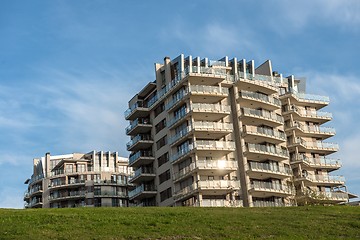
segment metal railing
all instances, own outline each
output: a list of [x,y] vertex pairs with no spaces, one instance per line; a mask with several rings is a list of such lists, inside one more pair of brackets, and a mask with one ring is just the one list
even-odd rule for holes
[[156,189],[155,185],[145,185],[143,184],[137,187],[133,190],[129,192],[129,196],[130,198],[135,196],[136,195],[146,191],[154,192],[155,191],[156,193]]
[[278,173],[288,175],[292,175],[292,169],[291,171],[290,167],[280,166],[272,164],[259,162],[249,162],[248,167],[250,170],[257,171],[265,172]]
[[315,142],[307,141],[300,137],[296,137],[293,142],[296,144],[300,144],[307,148],[326,149],[332,149],[337,150],[339,149],[339,145],[337,143],[333,143],[318,141]]
[[306,163],[310,165],[317,166],[330,166],[339,167],[342,165],[340,160],[338,159],[334,159],[322,157],[313,158],[311,157],[307,157],[306,155],[302,154],[296,154],[298,155],[294,155],[290,160],[292,162],[296,162],[301,161]]
[[141,157],[153,157],[153,155],[152,151],[148,151],[140,150],[135,153],[136,154],[130,155],[129,160],[129,164],[131,164]]
[[133,138],[126,144],[128,150],[131,146],[132,146],[136,144],[137,142],[142,141],[152,141],[152,138],[150,134],[139,134],[137,135]]
[[146,125],[150,125],[151,127],[150,119],[146,118],[138,118],[133,121],[132,122],[127,128],[126,126],[126,132],[127,134],[137,126],[141,124]]
[[145,103],[140,101],[138,102],[137,102],[130,107],[124,112],[125,118],[126,118],[131,115],[131,114],[135,109],[142,108],[146,108],[148,107],[144,104]]
[[255,190],[266,191],[281,192],[289,194],[294,194],[294,188],[291,186],[290,186],[283,184],[270,182],[258,181],[253,181],[252,185],[251,183],[251,188]]

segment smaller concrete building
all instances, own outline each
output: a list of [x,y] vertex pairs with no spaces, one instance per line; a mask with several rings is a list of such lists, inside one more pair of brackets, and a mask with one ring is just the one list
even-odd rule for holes
[[48,152],[44,157],[33,159],[33,175],[24,182],[29,186],[24,194],[25,208],[56,208],[79,207],[118,207],[129,206],[128,195],[129,188],[128,179],[131,173],[131,168],[128,167],[128,158],[119,157],[117,152],[99,152],[94,151],[87,153],[76,153],[52,156]]

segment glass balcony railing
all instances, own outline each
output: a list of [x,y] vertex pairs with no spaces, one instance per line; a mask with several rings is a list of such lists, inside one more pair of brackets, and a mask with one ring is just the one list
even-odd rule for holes
[[280,139],[284,141],[286,140],[286,136],[284,132],[276,130],[269,128],[253,126],[248,125],[243,127],[244,131],[244,133],[251,134],[258,134],[276,138]]
[[201,201],[194,204],[195,207],[243,207],[243,203],[242,200],[234,200],[216,199],[202,199]]
[[176,104],[182,100],[188,93],[188,91],[186,90],[181,91],[179,94],[178,94],[172,98],[172,100],[168,102],[165,106],[165,109],[168,110],[174,106]]
[[231,109],[231,107],[226,105],[215,104],[199,103],[195,103],[191,105],[191,109],[195,111],[204,112],[214,112],[212,113],[219,112],[226,112],[230,113]]
[[270,121],[275,121],[281,123],[285,122],[284,121],[283,117],[280,115],[273,112],[269,112],[269,111],[255,109],[247,108],[241,108],[242,114],[242,115],[247,116],[253,116],[262,118],[272,120]]
[[304,194],[301,195],[306,195],[310,197],[310,198],[314,198],[317,200],[325,200],[342,201],[347,201],[349,197],[348,198],[348,193],[342,192],[334,192],[328,191],[330,192],[313,191],[309,191]]
[[192,127],[190,126],[187,127],[181,130],[177,133],[169,138],[168,144],[171,144],[175,142],[179,139],[187,135],[192,129]]
[[234,180],[208,180],[204,181],[198,181],[197,186],[198,184],[198,188],[205,189],[211,188],[212,189],[239,189],[240,187],[240,181]]
[[325,127],[316,125],[310,126],[304,124],[298,123],[293,124],[293,126],[302,130],[303,132],[308,133],[328,134],[336,134],[336,132],[335,128],[329,127]]
[[229,141],[219,141],[203,140],[199,140],[195,142],[195,144],[196,148],[205,149],[213,149],[217,150],[228,149],[235,149],[235,142]]
[[290,160],[292,162],[302,162],[306,163],[311,166],[326,167],[340,167],[342,164],[340,160],[338,159],[334,159],[322,157],[313,158],[311,157],[307,157],[306,155],[302,154],[296,154],[298,155],[294,155]]
[[184,145],[184,147],[179,150],[175,153],[171,155],[170,160],[173,162],[177,160],[183,156],[189,153],[194,147],[194,145],[192,144],[187,144],[189,145]]
[[134,128],[141,124],[144,125],[146,125],[151,126],[150,119],[146,118],[137,118],[136,120],[132,121],[132,123],[126,128],[126,132],[127,134],[133,130]]
[[323,149],[325,150],[329,149],[338,151],[337,150],[339,149],[339,145],[335,143],[324,142],[320,141],[310,142],[312,141],[307,141],[300,137],[297,137],[293,142],[293,143],[302,145],[303,146],[307,148]]
[[140,141],[152,141],[152,139],[151,135],[147,134],[139,134],[137,135],[131,140],[126,144],[128,150],[131,146],[132,146],[139,142]]
[[316,174],[312,175],[313,174],[309,174],[307,175],[303,175],[299,178],[304,178],[312,182],[332,183],[344,184],[345,180],[344,176],[340,176],[326,175],[320,175]]
[[251,183],[251,188],[257,191],[265,191],[276,192],[280,192],[288,194],[294,194],[295,192],[293,188],[293,187],[283,184],[271,182],[259,181],[253,181],[252,185]]
[[197,130],[233,130],[233,126],[232,123],[213,122],[208,121],[196,121],[192,123],[194,129]]
[[94,194],[96,196],[100,196],[107,197],[105,196],[112,197],[127,197],[126,193],[125,192],[117,191],[108,191],[102,190],[100,191],[95,191]]
[[67,192],[59,194],[54,194],[49,196],[49,200],[64,199],[68,198],[81,197],[85,197],[86,192],[84,191],[70,191],[72,192]]
[[254,207],[282,207],[286,206],[283,202],[267,201],[254,201],[253,204]]
[[131,198],[143,192],[156,192],[156,189],[154,185],[145,185],[143,184],[137,187],[133,190],[129,192],[129,197]]
[[138,159],[142,157],[153,157],[153,155],[152,151],[148,151],[140,150],[135,153],[131,155],[130,154],[129,160],[129,164],[132,164],[133,163]]
[[126,118],[131,115],[132,112],[137,109],[142,108],[147,108],[145,104],[142,102],[138,102],[134,104],[130,107],[124,112],[125,118]]
[[253,152],[260,152],[265,154],[278,155],[285,158],[289,156],[288,150],[285,148],[277,147],[270,145],[256,144],[248,143],[247,145],[248,151]]
[[135,172],[134,170],[134,174],[132,178],[132,179],[136,178],[143,174],[155,174],[154,169],[152,168],[145,168],[142,167],[138,168]]
[[172,118],[169,119],[168,127],[170,127],[174,125],[176,123],[181,120],[188,114],[189,110],[184,108],[179,112],[178,112],[176,116]]
[[281,174],[288,175],[292,175],[292,171],[289,166],[287,167],[283,166],[279,166],[275,164],[264,163],[260,162],[249,162],[248,167],[249,169],[253,171],[268,172]]
[[264,102],[274,105],[278,106],[280,109],[281,105],[281,101],[279,99],[263,94],[255,92],[246,91],[243,91],[239,92],[239,95],[244,98],[248,98],[253,99]]
[[329,103],[330,101],[329,97],[327,96],[313,95],[315,94],[300,93],[293,91],[291,91],[284,94],[289,94],[289,93],[296,97],[298,100],[303,101],[320,102]]
[[198,85],[191,85],[189,86],[190,92],[195,93],[204,93],[213,94],[220,95],[218,94],[226,95],[229,93],[228,88],[214,86]]

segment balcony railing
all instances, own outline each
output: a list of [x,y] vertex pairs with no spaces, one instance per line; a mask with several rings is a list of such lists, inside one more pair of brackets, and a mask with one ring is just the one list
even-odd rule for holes
[[279,99],[263,94],[255,92],[246,91],[242,91],[238,93],[240,94],[239,95],[244,98],[249,98],[264,102],[274,105],[278,106],[280,109],[281,105],[281,101]]
[[154,185],[145,185],[143,184],[137,187],[133,190],[129,192],[129,196],[130,198],[136,196],[134,195],[141,194],[139,193],[150,191],[148,192],[153,192],[155,191],[156,193],[156,189]]
[[227,105],[216,104],[200,103],[195,103],[191,105],[191,109],[195,111],[204,112],[224,112],[226,113],[231,111],[231,107]]
[[260,127],[252,126],[251,126],[247,125],[249,126],[244,126],[244,132],[250,134],[259,134],[268,136],[280,139],[285,141],[286,140],[286,136],[284,132],[276,130],[269,128]]
[[201,201],[194,204],[195,207],[243,207],[243,203],[242,200],[234,200],[216,199],[202,199]]
[[174,117],[169,119],[168,127],[171,127],[172,126],[180,120],[182,119],[188,114],[189,110],[185,108],[184,108]]
[[278,166],[273,164],[257,162],[249,162],[249,164],[248,166],[250,170],[264,172],[277,173],[287,175],[292,175],[292,169],[291,171],[290,167]]
[[313,110],[308,110],[299,108],[295,106],[292,106],[287,108],[288,111],[293,111],[300,115],[301,117],[312,118],[320,118],[331,119],[332,117],[332,113],[328,112],[319,111]]
[[130,107],[124,112],[125,118],[126,118],[131,115],[131,114],[135,109],[142,108],[147,108],[147,107],[144,103],[139,101],[140,102],[138,102],[134,104]]
[[239,189],[240,187],[240,182],[235,180],[208,180],[204,181],[198,181],[198,187],[202,189]]
[[127,181],[123,179],[119,179],[115,181],[115,180],[99,179],[95,179],[94,182],[95,185],[126,185],[127,183]]
[[49,200],[65,199],[69,198],[80,197],[85,197],[86,192],[84,191],[72,191],[70,192],[61,194],[57,194],[51,195],[49,196]]
[[134,170],[134,174],[132,178],[133,179],[143,174],[155,174],[154,169],[152,168],[145,168],[142,167],[138,168],[135,172]]
[[327,96],[313,95],[315,94],[300,93],[293,91],[291,91],[284,94],[289,94],[289,93],[296,97],[298,100],[303,101],[309,102],[307,101],[316,102],[320,102],[329,103],[330,101],[329,97]]
[[254,116],[263,118],[267,119],[281,123],[283,123],[283,117],[278,114],[274,113],[275,112],[270,112],[262,110],[247,108],[241,108],[242,115],[249,116]]
[[114,196],[123,197],[127,197],[126,193],[125,192],[117,191],[106,191],[102,190],[100,191],[96,191],[94,192],[94,196],[110,196],[108,197]]
[[126,145],[128,149],[132,146],[136,144],[137,142],[142,141],[152,141],[152,139],[151,135],[147,134],[139,134],[137,135],[129,141]]
[[137,151],[135,154],[131,155],[130,154],[129,161],[129,165],[130,165],[134,162],[141,157],[153,157],[153,155],[152,151],[148,151],[140,150],[141,151]]
[[141,124],[146,125],[150,125],[151,127],[150,119],[146,118],[138,118],[136,119],[126,128],[126,132],[127,134],[136,127]]
[[192,127],[190,126],[187,127],[181,130],[176,134],[170,137],[168,143],[171,144],[175,142],[179,139],[187,135],[192,129]]
[[342,201],[347,201],[349,197],[348,198],[348,193],[340,192],[328,192],[312,191],[308,191],[303,195],[305,195],[318,200],[325,200]]
[[187,154],[194,148],[194,144],[191,144],[184,146],[182,149],[175,153],[171,155],[170,160],[173,162],[177,160],[183,156]]
[[217,170],[232,169],[236,170],[238,166],[238,165],[237,161],[217,160],[196,160],[198,161],[192,163],[188,166],[175,173],[174,174],[174,180],[176,180],[191,172],[192,171],[197,168],[202,169],[212,169]]
[[192,123],[194,129],[199,130],[233,130],[233,126],[232,123],[213,122],[208,121],[196,121]]
[[244,79],[252,81],[258,81],[265,85],[267,85],[271,87],[281,84],[282,80],[282,78],[280,77],[275,77],[264,75],[248,73],[245,74],[244,72],[238,72],[239,79]]
[[312,175],[309,174],[309,175],[306,176],[306,175],[301,176],[300,178],[304,178],[312,182],[325,183],[337,183],[341,184],[345,182],[345,180],[344,176],[340,176],[326,175],[320,175],[316,174]]
[[253,204],[254,207],[282,207],[286,206],[285,204],[281,202],[267,201],[254,201]]
[[336,134],[336,132],[334,128],[330,127],[317,126],[317,125],[310,126],[299,123],[296,123],[292,126],[297,127],[303,131],[303,132],[307,133],[311,133],[328,134]]
[[251,188],[255,190],[262,191],[281,192],[289,194],[294,194],[294,190],[293,187],[286,185],[282,184],[278,184],[271,182],[257,181],[253,181],[252,185],[251,183]]
[[206,93],[214,95],[214,94],[219,95],[227,95],[228,93],[228,88],[214,86],[200,85],[190,85],[190,92],[195,93]]
[[285,148],[277,147],[268,145],[256,144],[248,143],[247,146],[249,151],[253,152],[253,151],[257,152],[261,152],[267,154],[272,154],[279,155],[283,157],[288,157],[289,155],[288,150]]
[[304,140],[304,139],[300,137],[296,137],[294,141],[295,144],[299,144],[307,148],[324,149],[324,150],[331,149],[336,150],[336,152],[339,148],[339,145],[335,143],[331,143],[319,141],[313,142]]
[[199,140],[194,143],[197,145],[195,145],[197,149],[214,149],[218,150],[229,149],[235,149],[235,142],[229,141],[219,141],[203,140]]
[[298,155],[294,155],[290,160],[292,162],[298,162],[300,161],[306,163],[311,166],[326,167],[341,167],[342,163],[341,162],[339,159],[334,159],[322,157],[312,158],[313,157],[308,157],[302,154],[296,154]]
[[168,102],[165,106],[165,109],[168,110],[173,107],[173,106],[179,102],[188,94],[188,90],[184,90],[182,91],[178,94],[174,96],[172,100]]

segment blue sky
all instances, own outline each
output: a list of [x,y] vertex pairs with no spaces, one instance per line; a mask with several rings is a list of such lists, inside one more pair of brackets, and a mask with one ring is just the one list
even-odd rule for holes
[[360,1],[355,0],[269,1],[144,1],[99,1],[91,0],[31,1],[1,0],[0,5],[0,201],[0,208],[23,208],[23,193],[27,187],[22,182],[32,174],[32,159],[51,151],[52,155],[76,152],[88,152],[93,150],[118,151],[120,155],[127,156],[125,145],[128,140],[123,129],[129,124],[123,118],[128,100],[148,82],[154,80],[154,63],[163,61],[164,56],[176,57],[181,54],[219,59],[225,56],[256,60],[257,65],[271,58],[274,70],[282,73],[307,78],[308,93],[330,96],[331,104],[323,110],[333,112],[334,120],[327,125],[336,127],[337,135],[328,141],[340,143],[340,151],[334,155],[343,161],[343,168],[336,173],[346,177],[349,190],[360,195],[360,161],[359,157],[360,133],[358,122],[360,118],[360,69],[359,65],[360,45]]

